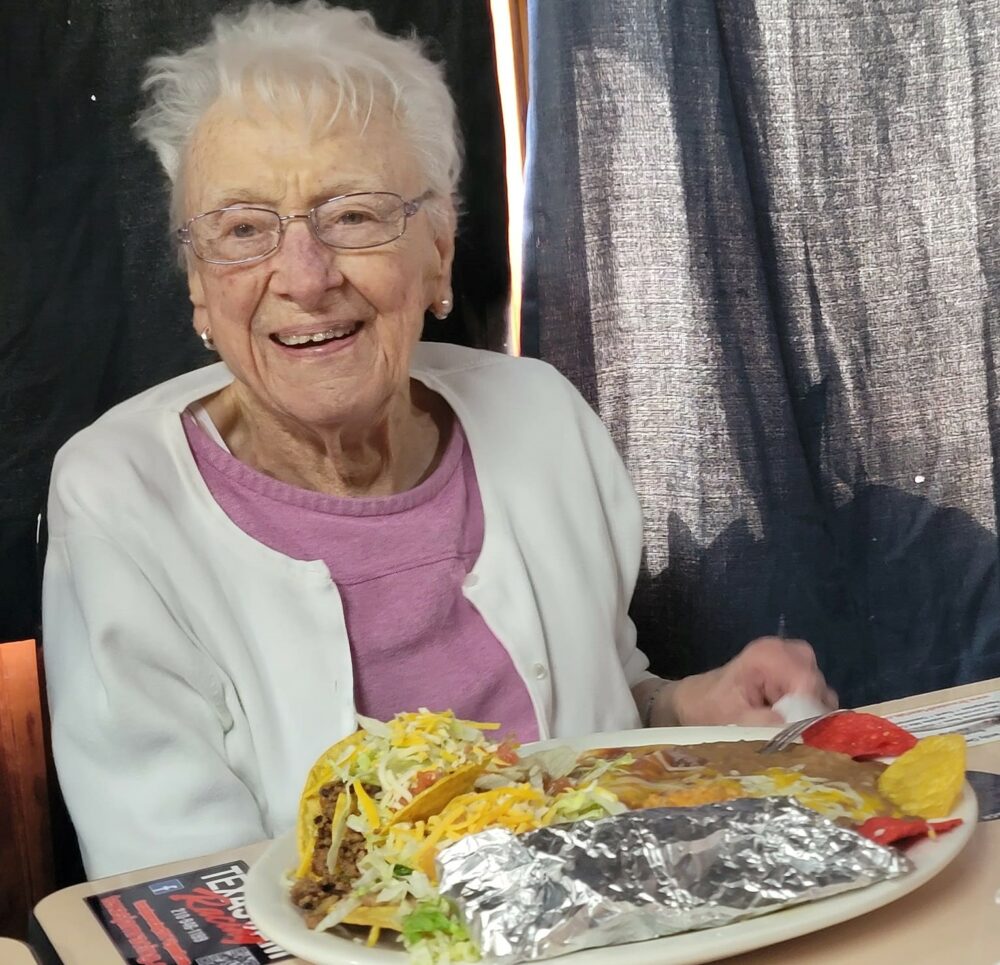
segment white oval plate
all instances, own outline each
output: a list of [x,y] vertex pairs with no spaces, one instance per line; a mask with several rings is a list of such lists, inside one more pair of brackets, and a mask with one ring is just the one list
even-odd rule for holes
[[[925,839],[910,847],[907,853],[915,866],[910,875],[737,923],[631,944],[605,947],[572,953],[564,959],[573,965],[695,965],[771,945],[851,919],[903,897],[943,870],[960,852],[974,832],[978,814],[975,794],[966,782],[959,802],[950,816],[963,818],[964,824],[935,840]],[[317,933],[308,929],[289,899],[282,877],[298,863],[294,830],[276,839],[254,864],[247,875],[245,891],[247,910],[260,932],[295,955],[317,965],[405,965],[407,959],[404,947],[380,943],[372,948],[332,933]],[[594,747],[623,747],[650,744],[692,744],[700,742],[771,738],[777,728],[692,727],[647,729],[589,735],[582,738],[548,741],[524,749],[561,744],[582,750]]]

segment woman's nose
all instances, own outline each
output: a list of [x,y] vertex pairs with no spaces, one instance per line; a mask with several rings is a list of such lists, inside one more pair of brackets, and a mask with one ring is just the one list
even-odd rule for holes
[[343,284],[344,277],[338,265],[339,255],[335,250],[316,239],[307,221],[295,219],[286,224],[281,244],[273,256],[271,287],[276,293],[291,299],[305,308],[309,308],[323,297],[326,292]]

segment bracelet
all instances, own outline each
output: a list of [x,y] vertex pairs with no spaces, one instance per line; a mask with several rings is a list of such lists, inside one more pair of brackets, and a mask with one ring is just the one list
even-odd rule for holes
[[654,704],[657,698],[666,686],[676,681],[664,679],[660,681],[659,685],[655,687],[647,698],[643,707],[640,717],[641,725],[645,728],[651,726],[651,716]]

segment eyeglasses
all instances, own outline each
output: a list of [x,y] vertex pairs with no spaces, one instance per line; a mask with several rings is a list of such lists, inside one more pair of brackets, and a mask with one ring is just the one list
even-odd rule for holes
[[181,244],[190,245],[198,259],[215,264],[241,264],[261,260],[276,251],[281,243],[286,225],[293,220],[306,220],[315,238],[329,247],[348,250],[373,248],[390,243],[404,234],[408,218],[412,217],[432,193],[428,191],[409,202],[398,194],[387,192],[353,193],[325,200],[304,214],[280,215],[272,210],[254,206],[235,205],[203,213],[189,220],[176,231]]

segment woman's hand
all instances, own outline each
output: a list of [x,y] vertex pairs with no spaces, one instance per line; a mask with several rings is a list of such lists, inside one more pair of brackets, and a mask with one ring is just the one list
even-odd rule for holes
[[837,694],[828,687],[810,645],[802,640],[763,637],[751,642],[737,656],[721,667],[704,673],[689,676],[661,689],[657,694],[649,717],[652,726],[738,724],[747,726],[784,724],[784,719],[771,707],[783,697],[792,694],[811,697],[830,709],[838,707]]

